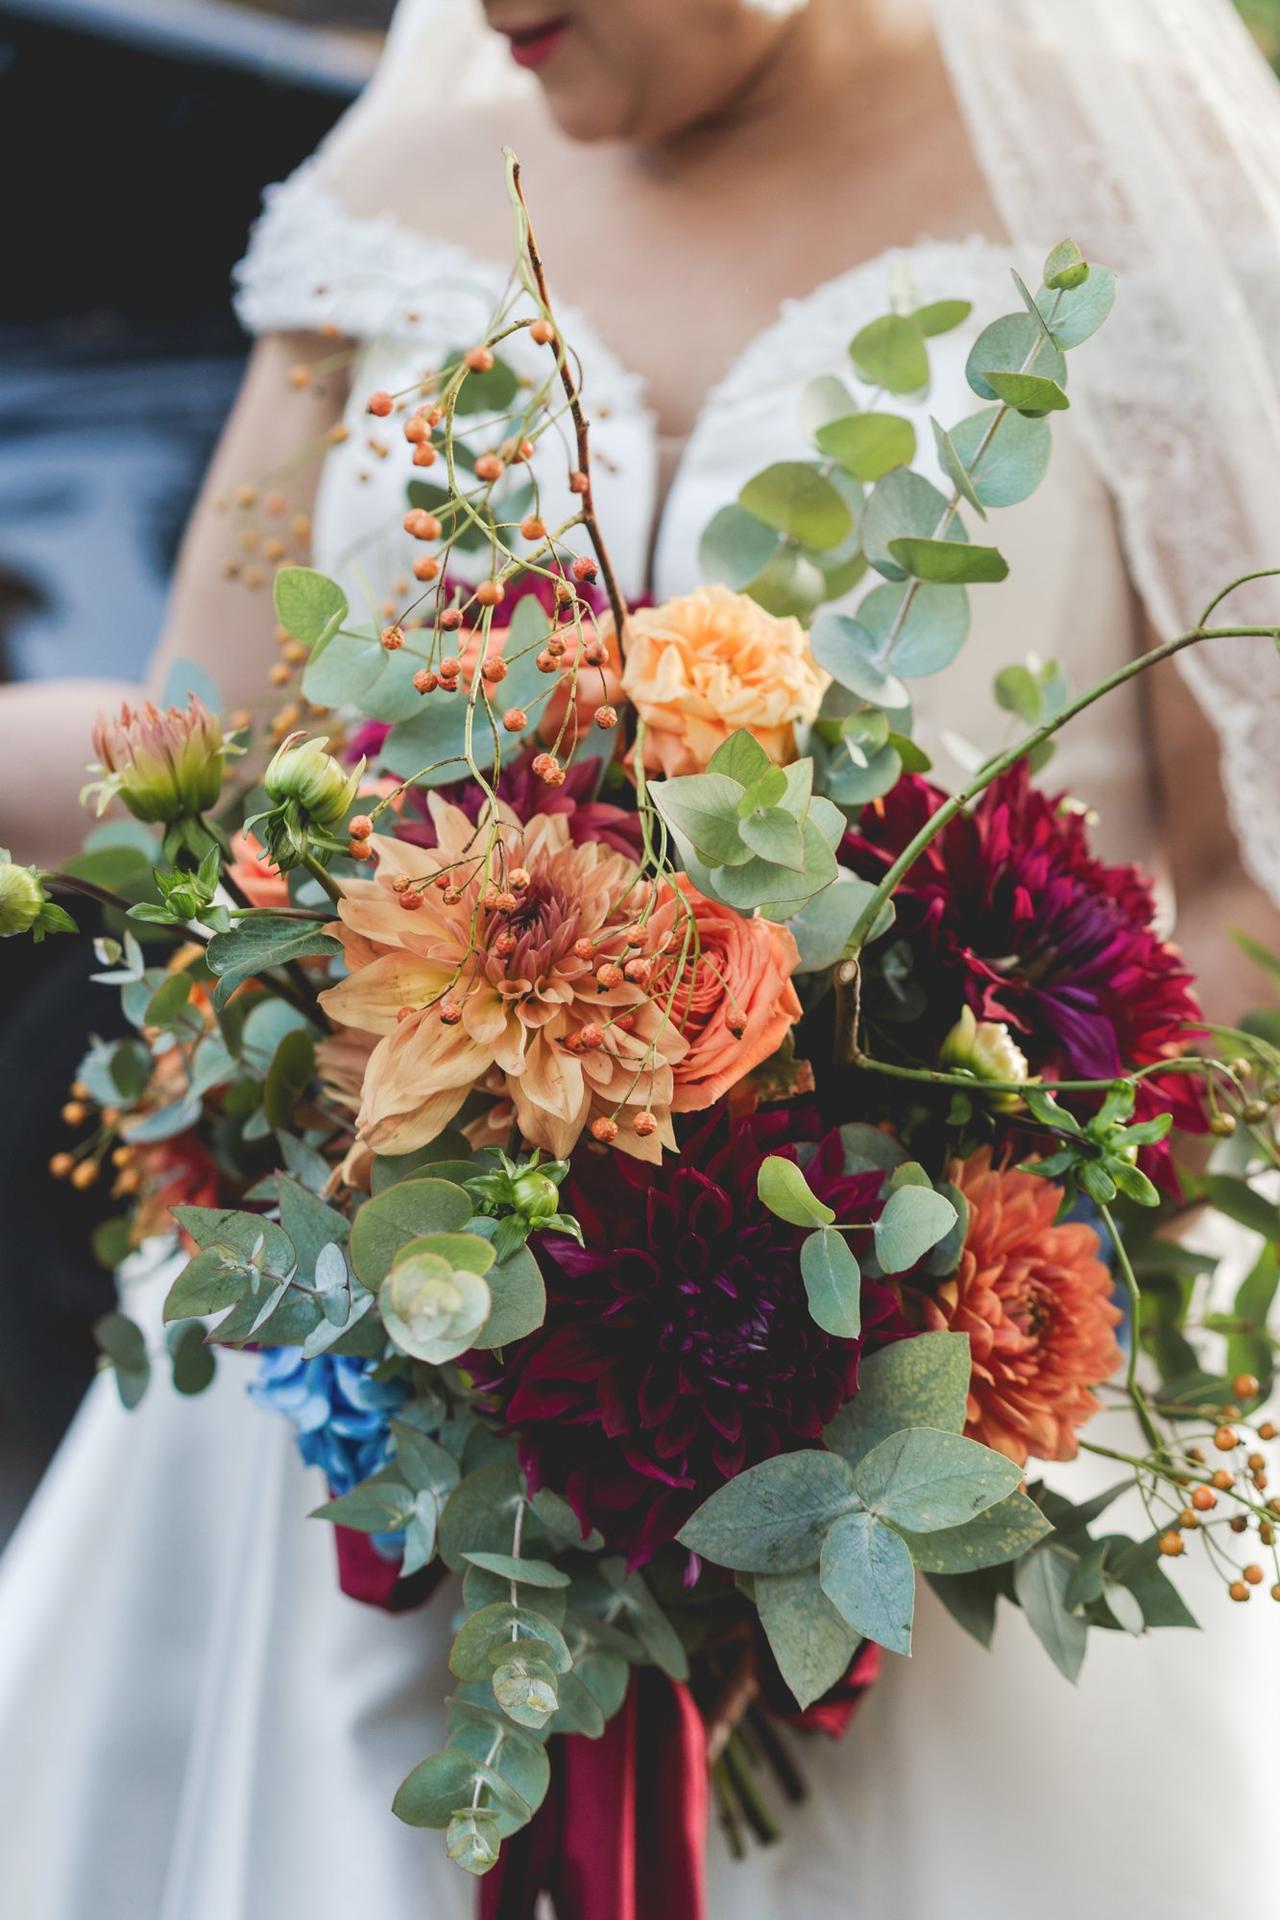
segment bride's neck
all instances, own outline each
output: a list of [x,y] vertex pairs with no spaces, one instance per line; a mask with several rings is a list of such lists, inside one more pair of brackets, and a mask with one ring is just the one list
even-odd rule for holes
[[743,162],[756,150],[831,130],[830,116],[859,112],[873,83],[880,89],[900,65],[916,56],[927,39],[925,28],[905,34],[886,30],[884,0],[808,0],[781,27],[769,54],[710,115],[659,144],[642,150],[646,165],[656,172],[696,172],[705,163]]

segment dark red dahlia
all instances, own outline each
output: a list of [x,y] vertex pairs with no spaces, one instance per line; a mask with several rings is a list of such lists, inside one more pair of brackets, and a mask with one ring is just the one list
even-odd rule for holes
[[843,1341],[821,1331],[809,1315],[797,1257],[804,1234],[767,1213],[755,1196],[758,1164],[770,1152],[794,1158],[803,1142],[815,1143],[804,1170],[811,1186],[843,1222],[872,1222],[879,1213],[880,1175],[846,1175],[838,1133],[822,1134],[813,1110],[774,1110],[733,1122],[718,1107],[683,1140],[680,1156],[657,1166],[580,1149],[563,1195],[583,1227],[586,1249],[563,1236],[543,1235],[538,1251],[549,1295],[546,1323],[497,1362],[490,1354],[472,1356],[478,1377],[520,1439],[523,1463],[533,1483],[564,1491],[581,1519],[640,1562],[653,1554],[716,1487],[745,1467],[784,1450],[818,1444],[824,1426],[855,1390],[860,1351],[906,1332],[895,1293],[881,1282],[863,1284],[863,1338]]
[[[1203,1027],[1192,978],[1179,953],[1153,930],[1155,906],[1150,883],[1136,866],[1106,866],[1092,853],[1084,817],[1064,802],[1033,787],[1024,761],[990,785],[973,811],[949,822],[911,869],[897,892],[898,932],[910,942],[927,996],[930,1038],[936,1045],[966,1002],[979,1018],[1007,1023],[1036,1073],[1053,1079],[1102,1079],[1182,1053]],[[876,811],[867,808],[841,848],[841,861],[865,878],[878,879],[936,810],[945,795],[913,775],[901,780]],[[1195,1081],[1173,1074],[1143,1087],[1144,1111],[1171,1106],[1178,1125],[1194,1129],[1204,1124]]]

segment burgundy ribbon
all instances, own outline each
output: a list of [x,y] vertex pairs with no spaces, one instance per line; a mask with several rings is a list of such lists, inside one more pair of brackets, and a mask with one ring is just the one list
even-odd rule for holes
[[368,1535],[348,1527],[335,1526],[334,1531],[340,1589],[347,1596],[385,1611],[398,1612],[413,1608],[426,1600],[444,1576],[445,1569],[438,1560],[405,1579],[400,1578],[400,1561],[388,1559],[378,1552]]
[[709,1807],[705,1725],[690,1692],[652,1668],[635,1673],[625,1701],[597,1740],[574,1734],[558,1741],[548,1795],[530,1823],[504,1842],[498,1864],[479,1884],[478,1920],[533,1920],[540,1893],[550,1894],[558,1920],[705,1920],[705,1846]]

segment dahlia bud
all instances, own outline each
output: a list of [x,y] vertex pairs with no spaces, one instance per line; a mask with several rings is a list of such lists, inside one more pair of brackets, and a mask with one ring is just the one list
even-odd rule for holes
[[101,714],[91,736],[97,760],[91,770],[103,776],[82,790],[81,799],[97,795],[97,813],[102,814],[113,797],[119,796],[137,819],[169,824],[205,812],[216,804],[222,787],[228,750],[220,721],[193,692],[185,710],[173,706],[163,712],[149,701],[137,710],[124,703],[114,718]]
[[287,735],[266,769],[264,784],[267,794],[277,805],[295,801],[310,823],[323,827],[333,827],[343,819],[358,791],[366,762],[349,771],[327,751],[325,739],[308,739],[300,732]]
[[39,877],[34,869],[12,864],[5,855],[4,865],[0,865],[0,937],[9,937],[28,932],[35,926],[45,902],[45,894]]
[[[939,1065],[945,1070],[970,1072],[977,1080],[1022,1083],[1030,1078],[1028,1062],[1004,1023],[978,1022],[971,1008],[966,1006],[955,1024],[943,1041],[939,1056]],[[1017,1104],[1016,1096],[1009,1096],[1013,1104]]]

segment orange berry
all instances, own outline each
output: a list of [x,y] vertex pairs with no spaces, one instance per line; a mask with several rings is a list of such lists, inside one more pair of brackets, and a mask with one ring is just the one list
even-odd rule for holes
[[99,1177],[99,1167],[94,1160],[85,1160],[78,1163],[73,1169],[70,1175],[71,1185],[80,1190],[84,1190],[95,1184]]
[[1243,1568],[1243,1578],[1249,1585],[1254,1586],[1262,1584],[1264,1577],[1263,1568],[1254,1562]]
[[288,375],[288,384],[295,390],[305,390],[310,384],[312,376],[310,366],[300,363],[290,368]]
[[83,1103],[73,1100],[66,1103],[61,1110],[61,1119],[68,1127],[76,1127],[83,1124],[87,1116],[87,1110]]
[[1213,1437],[1214,1446],[1220,1451],[1230,1451],[1236,1448],[1239,1443],[1238,1436],[1230,1426],[1224,1425],[1217,1428]]
[[438,458],[437,449],[426,440],[415,446],[412,458],[412,463],[415,467],[428,468],[435,464]]
[[439,614],[438,625],[442,630],[451,632],[460,629],[463,624],[463,614],[458,608],[446,608]]
[[599,988],[604,991],[615,989],[623,984],[624,976],[620,967],[611,961],[606,961],[596,968],[595,977]]
[[477,479],[489,483],[499,480],[505,470],[503,461],[496,453],[490,452],[482,455],[476,460],[474,469]]
[[292,668],[286,663],[281,662],[273,665],[268,674],[269,683],[274,686],[283,686],[289,683],[292,676]]
[[555,756],[545,751],[536,755],[531,763],[531,770],[536,777],[549,784],[554,784],[554,776],[559,770],[559,764]]
[[442,525],[437,517],[421,508],[413,508],[404,516],[404,530],[415,538],[426,541],[439,539],[443,530]]
[[68,1177],[71,1173],[75,1164],[73,1156],[68,1152],[63,1151],[54,1154],[48,1163],[49,1171],[54,1178],[62,1179]]
[[482,678],[488,683],[496,684],[506,677],[508,670],[507,663],[501,655],[494,655],[486,658],[481,669]]
[[422,907],[422,897],[421,892],[410,887],[406,887],[406,889],[398,894],[398,904],[407,911],[416,911]]
[[384,390],[379,390],[372,394],[367,403],[367,412],[376,417],[382,418],[390,415],[394,407],[394,401],[392,395]]
[[462,1019],[462,1007],[455,1001],[445,1000],[440,1003],[438,1010],[441,1023],[447,1026],[457,1025]]
[[1259,1392],[1259,1382],[1256,1376],[1248,1373],[1242,1373],[1235,1376],[1232,1381],[1232,1392],[1234,1399],[1246,1401],[1256,1398]]
[[544,317],[539,317],[531,323],[529,331],[531,340],[540,345],[548,345],[555,341],[555,331],[550,322]]
[[374,859],[374,850],[367,841],[353,839],[349,842],[348,853],[350,857],[357,860],[368,861]]
[[604,643],[597,639],[592,639],[585,643],[582,650],[582,657],[587,666],[600,667],[606,664],[608,660],[608,650]]
[[457,657],[449,656],[440,661],[439,672],[442,680],[449,679],[457,680],[461,671],[461,664]]
[[576,495],[585,495],[589,490],[589,479],[587,474],[581,470],[573,470],[569,476],[569,490]]
[[381,635],[381,646],[388,651],[400,650],[404,644],[404,631],[398,624],[392,624],[383,629]]
[[634,1116],[633,1129],[640,1138],[648,1138],[656,1132],[659,1123],[655,1115],[646,1109]]
[[633,958],[624,964],[624,975],[627,981],[633,984],[647,986],[652,973],[652,967],[649,961],[639,958]]
[[1251,1473],[1263,1472],[1268,1464],[1266,1458],[1262,1453],[1254,1451],[1247,1456],[1247,1465]]
[[430,430],[420,412],[409,417],[404,424],[403,430],[406,441],[415,445],[422,443],[428,438]]
[[1228,1470],[1221,1468],[1212,1473],[1212,1485],[1221,1491],[1229,1491],[1234,1484],[1234,1477]]
[[572,564],[571,572],[574,579],[583,583],[592,583],[598,578],[598,568],[596,560],[591,556],[586,555],[578,557]]
[[494,355],[488,347],[481,345],[470,348],[464,355],[464,363],[471,372],[486,372],[492,369],[494,362]]
[[603,1115],[592,1121],[590,1130],[594,1138],[600,1143],[608,1145],[617,1139],[618,1127],[616,1121]]
[[1279,1430],[1273,1421],[1266,1421],[1258,1428],[1259,1436],[1263,1441],[1271,1441],[1275,1439]]
[[581,1027],[578,1034],[578,1040],[581,1047],[585,1050],[596,1050],[604,1044],[605,1036],[604,1031],[597,1023],[589,1022]]
[[545,522],[537,515],[530,514],[521,521],[519,530],[523,538],[528,541],[538,541],[543,539],[546,535],[547,530]]
[[726,1024],[731,1034],[740,1038],[745,1032],[748,1024],[746,1016],[740,1008],[731,1008],[726,1017]]
[[439,683],[437,675],[429,669],[423,668],[415,672],[413,676],[413,685],[420,694],[426,694],[435,690]]
[[528,717],[526,711],[519,707],[512,707],[505,712],[502,717],[502,723],[505,730],[512,733],[522,733],[528,728]]
[[412,570],[414,577],[420,582],[427,583],[433,581],[438,575],[440,571],[440,562],[433,556],[424,554],[417,557],[413,563]]
[[592,959],[594,955],[594,945],[591,939],[584,937],[574,941],[573,952],[578,958],[586,960]]
[[558,671],[558,660],[548,649],[544,649],[536,655],[535,664],[538,670],[543,673],[553,673]]
[[374,823],[371,817],[364,815],[355,815],[349,823],[348,830],[351,839],[368,839],[374,831]]
[[610,705],[603,705],[594,712],[594,723],[597,728],[606,731],[615,728],[618,722],[618,715],[616,709]]
[[517,893],[525,892],[531,884],[531,873],[524,867],[515,867],[510,870],[508,877],[511,889]]
[[479,582],[474,591],[474,598],[480,606],[493,607],[501,603],[505,597],[505,588],[499,580],[491,579]]
[[1229,1522],[1230,1530],[1238,1534],[1246,1532],[1249,1524],[1246,1515],[1238,1514],[1231,1518]]
[[1250,1590],[1243,1580],[1236,1580],[1231,1582],[1228,1588],[1229,1597],[1236,1602],[1246,1602],[1250,1597]]
[[1177,1557],[1185,1552],[1185,1543],[1180,1534],[1172,1529],[1161,1534],[1159,1541],[1159,1552],[1166,1557]]
[[1212,1510],[1217,1504],[1217,1496],[1211,1488],[1202,1485],[1196,1488],[1191,1497],[1191,1504],[1197,1511],[1204,1512]]

